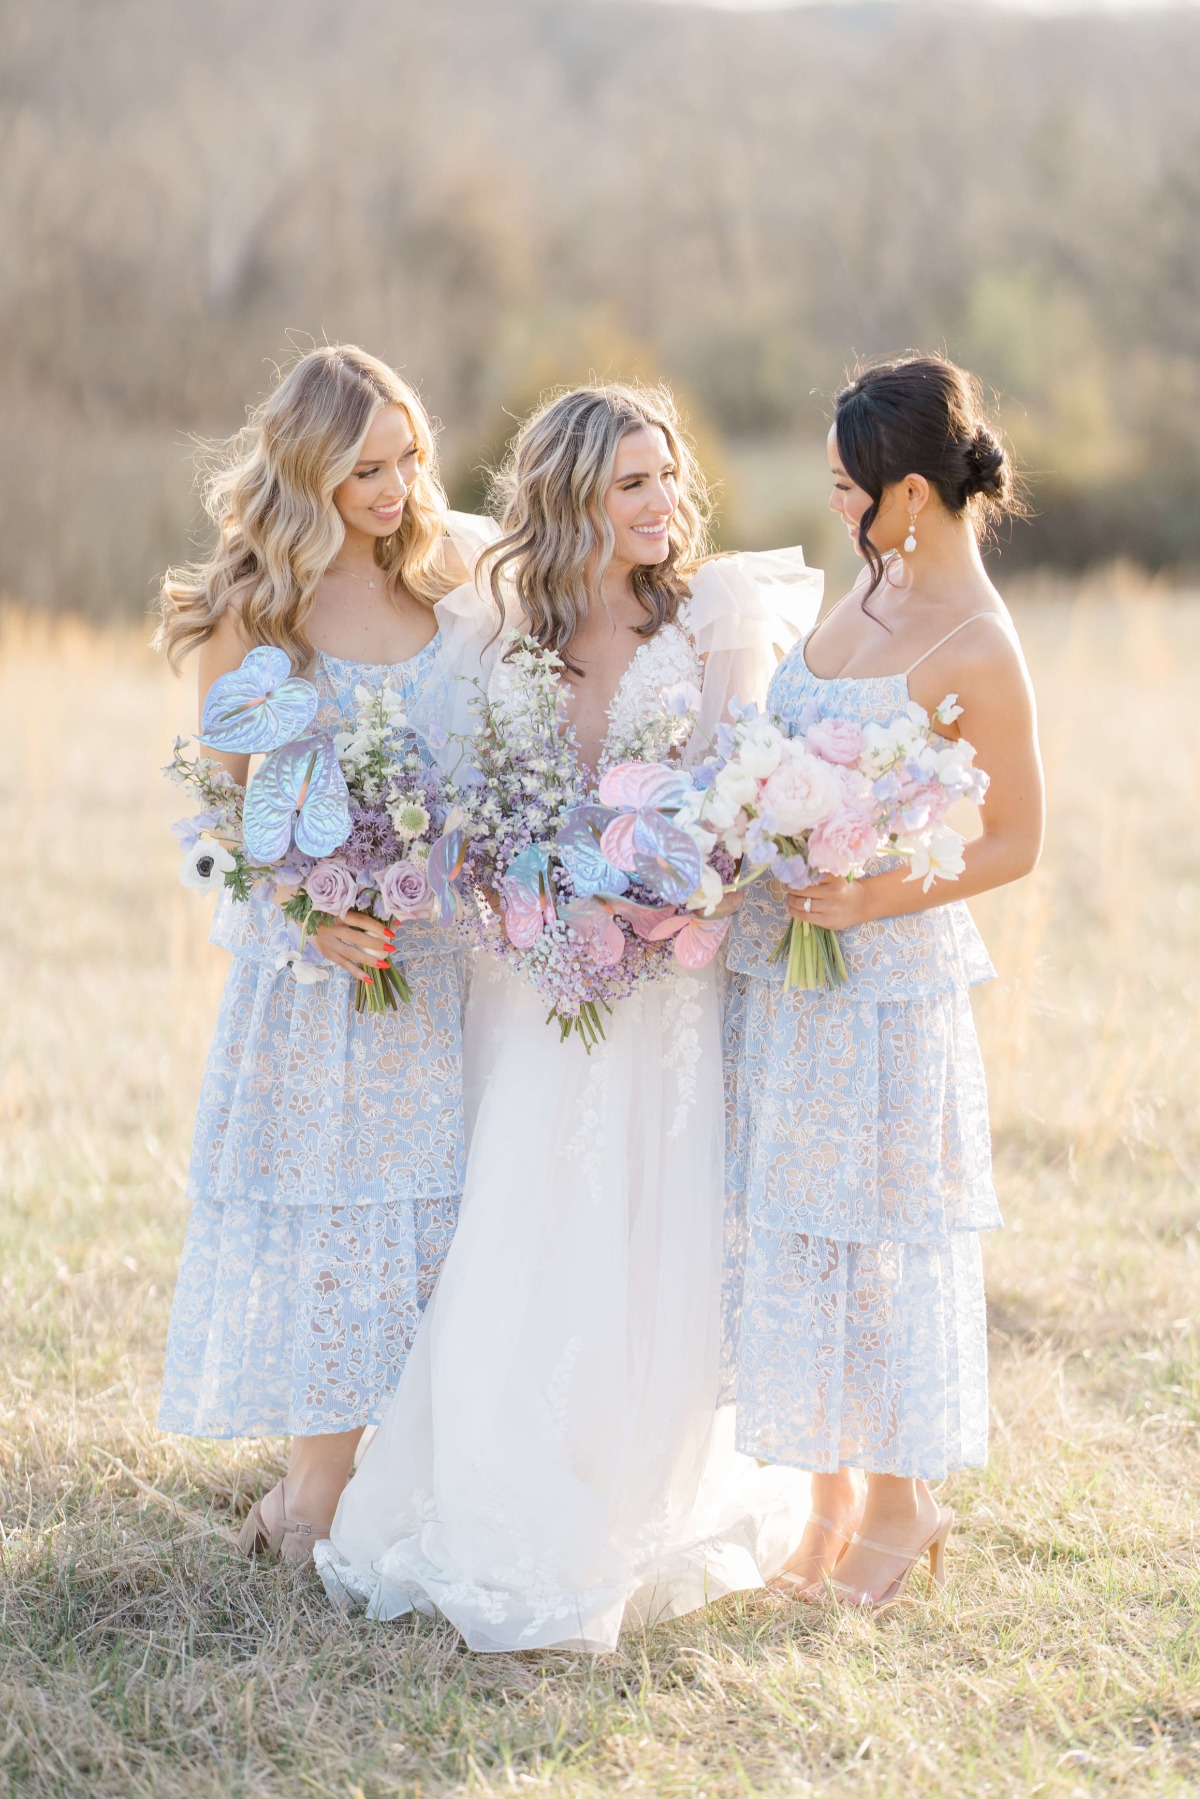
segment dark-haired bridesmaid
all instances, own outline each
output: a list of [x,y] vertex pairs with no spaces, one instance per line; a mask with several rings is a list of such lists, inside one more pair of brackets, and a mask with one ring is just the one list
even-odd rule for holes
[[[727,1048],[731,1090],[730,1187],[739,1240],[734,1329],[740,1448],[753,1456],[813,1471],[813,1515],[785,1579],[804,1596],[873,1607],[894,1601],[922,1556],[939,1582],[953,1514],[934,1499],[928,1483],[987,1460],[987,1363],[980,1233],[1001,1224],[992,1181],[986,1090],[968,989],[994,973],[964,900],[1019,878],[1036,866],[1043,836],[1043,789],[1031,685],[1011,617],[984,568],[979,539],[993,519],[1015,509],[1010,458],[983,412],[977,381],[942,358],[904,357],[864,369],[838,396],[829,445],[832,501],[866,567],[860,581],[775,671],[767,706],[794,726],[811,713],[886,723],[913,700],[929,711],[955,693],[963,714],[945,733],[968,738],[990,780],[981,837],[967,847],[963,875],[924,890],[894,858],[852,883],[832,876],[802,890],[752,888],[731,932]],[[840,931],[849,980],[830,992],[789,991],[772,953],[789,915]]]

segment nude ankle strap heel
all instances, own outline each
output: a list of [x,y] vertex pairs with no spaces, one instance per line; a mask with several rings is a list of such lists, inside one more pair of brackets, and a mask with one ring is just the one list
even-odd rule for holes
[[285,1484],[282,1479],[275,1490],[279,1497],[279,1520],[269,1525],[264,1517],[261,1500],[254,1503],[238,1537],[238,1545],[244,1554],[253,1557],[278,1554],[281,1560],[293,1567],[302,1567],[311,1563],[318,1534],[311,1524],[289,1520],[286,1513]]
[[913,1570],[924,1556],[928,1555],[931,1585],[939,1590],[945,1585],[945,1551],[955,1520],[952,1508],[939,1508],[938,1524],[930,1535],[913,1554],[855,1533],[851,1541],[895,1559],[903,1559],[904,1565],[890,1585],[879,1595],[858,1592],[836,1581],[828,1581],[828,1589],[839,1603],[855,1608],[880,1612],[893,1606],[900,1600]]
[[[811,1578],[805,1579],[784,1569],[769,1584],[778,1589],[792,1589],[802,1598],[808,1598],[814,1587],[821,1588],[823,1581],[814,1582]],[[821,1527],[841,1542],[842,1548],[832,1564],[836,1567],[849,1546],[851,1537],[829,1519],[816,1514],[811,1514],[807,1522]]]

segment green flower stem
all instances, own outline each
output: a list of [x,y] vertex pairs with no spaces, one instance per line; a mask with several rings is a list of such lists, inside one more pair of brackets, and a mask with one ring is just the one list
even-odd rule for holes
[[792,919],[783,937],[769,958],[772,962],[785,961],[785,990],[820,991],[836,988],[849,978],[837,933],[802,919]]

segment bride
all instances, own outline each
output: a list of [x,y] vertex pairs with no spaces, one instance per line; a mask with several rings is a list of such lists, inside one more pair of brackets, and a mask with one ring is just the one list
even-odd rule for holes
[[[469,1155],[458,1231],[397,1391],[315,1559],[332,1598],[386,1619],[414,1610],[445,1616],[473,1650],[613,1649],[622,1626],[678,1615],[731,1591],[759,1587],[783,1566],[807,1518],[808,1477],[760,1467],[733,1451],[730,1412],[720,1404],[724,1131],[719,970],[673,971],[618,1003],[593,1054],[547,1025],[545,1001],[519,977],[481,955],[463,1031]],[[563,722],[589,775],[648,749],[665,718],[662,690],[685,684],[700,689],[699,719],[684,756],[702,756],[731,698],[761,701],[777,658],[815,618],[822,581],[796,550],[702,562],[707,508],[702,481],[667,392],[604,385],[563,394],[524,424],[511,457],[503,535],[490,553],[491,583],[505,626],[468,586],[441,602],[441,722],[459,722],[476,680],[511,718],[521,704],[521,662],[505,657],[519,632],[561,657]]]

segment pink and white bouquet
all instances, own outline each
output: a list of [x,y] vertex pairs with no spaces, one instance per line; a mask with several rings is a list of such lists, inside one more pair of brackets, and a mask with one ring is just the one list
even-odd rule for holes
[[[883,856],[907,858],[913,866],[907,880],[922,880],[926,892],[935,879],[956,879],[963,869],[963,835],[944,821],[949,807],[961,797],[982,802],[988,777],[974,766],[974,748],[963,739],[949,740],[932,729],[934,724],[948,725],[962,713],[952,694],[930,715],[912,702],[886,725],[813,715],[791,736],[774,720],[753,709],[743,710],[719,730],[715,756],[702,766],[705,789],[697,820],[743,868],[738,885],[769,875],[790,887],[802,887],[826,874],[851,879],[864,874],[871,860]],[[817,989],[839,985],[847,976],[837,933],[804,920],[792,920],[776,954],[786,961],[786,986]]]
[[665,974],[673,963],[696,969],[713,957],[725,933],[728,921],[699,919],[694,909],[710,902],[714,880],[703,886],[709,853],[731,873],[732,864],[686,812],[696,797],[689,774],[667,758],[692,729],[690,711],[677,693],[663,694],[662,716],[646,723],[632,749],[654,749],[662,761],[628,760],[605,769],[594,793],[584,775],[574,734],[564,726],[560,657],[522,638],[508,651],[501,697],[477,701],[480,729],[469,745],[475,780],[463,785],[446,861],[485,898],[484,943],[544,995],[564,1042],[574,1033],[589,1051],[604,1035],[602,1015],[642,984]]
[[[251,753],[265,750],[267,758],[244,790],[212,759],[184,756],[185,740],[177,740],[167,777],[196,794],[203,810],[173,828],[186,853],[180,879],[199,890],[224,887],[236,902],[255,896],[280,899],[283,914],[276,944],[278,967],[288,966],[299,981],[321,980],[330,970],[310,939],[313,929],[356,910],[385,921],[434,920],[440,913],[437,885],[444,881],[435,852],[453,815],[454,796],[406,719],[402,701],[387,684],[356,689],[354,714],[337,734],[309,730],[319,702],[315,687],[290,673],[290,662],[282,650],[252,650],[239,669],[215,682],[207,698],[199,738],[213,747]],[[356,1008],[380,1013],[412,1000],[401,965],[391,956],[356,987]]]

